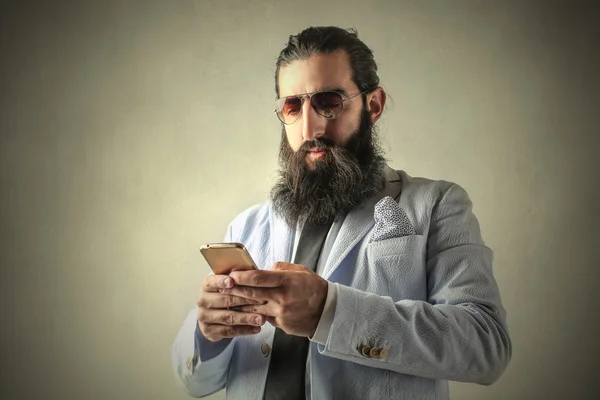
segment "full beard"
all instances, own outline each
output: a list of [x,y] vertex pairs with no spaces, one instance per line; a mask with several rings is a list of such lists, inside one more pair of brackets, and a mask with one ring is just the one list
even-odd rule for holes
[[[385,183],[385,171],[386,161],[376,136],[376,130],[370,120],[368,112],[363,109],[360,126],[343,147],[324,137],[304,142],[297,151],[293,151],[283,129],[279,157],[279,177],[271,191],[271,198],[274,210],[290,227],[294,227],[299,221],[303,221],[305,227],[312,227],[317,225],[330,223],[338,216],[344,215],[381,189]],[[324,157],[309,162],[307,158],[310,148],[327,149]]]

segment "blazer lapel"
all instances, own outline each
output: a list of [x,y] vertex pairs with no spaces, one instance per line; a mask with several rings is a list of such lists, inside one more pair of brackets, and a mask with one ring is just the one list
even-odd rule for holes
[[389,167],[386,167],[386,184],[382,190],[367,200],[360,206],[351,211],[344,220],[326,263],[323,278],[328,279],[335,271],[347,255],[372,228],[374,224],[374,206],[384,197],[389,196],[395,199],[400,194],[402,183],[401,178],[397,172]]

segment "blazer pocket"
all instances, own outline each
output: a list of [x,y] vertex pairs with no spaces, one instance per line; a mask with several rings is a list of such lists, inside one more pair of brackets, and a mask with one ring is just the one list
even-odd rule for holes
[[409,235],[407,236],[396,237],[378,241],[372,242],[368,244],[367,248],[368,258],[373,259],[380,257],[395,255],[404,255],[421,253],[424,255],[425,250],[426,238],[424,235]]
[[425,263],[426,237],[422,235],[410,235],[408,236],[398,237],[370,243],[367,247],[368,270],[366,286],[366,291],[385,296],[389,296],[396,301],[405,299],[420,300],[427,300],[427,281]]

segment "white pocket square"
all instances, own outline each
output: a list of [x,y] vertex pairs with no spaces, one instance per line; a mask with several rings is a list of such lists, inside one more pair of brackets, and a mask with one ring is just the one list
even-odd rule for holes
[[384,240],[391,238],[411,235],[415,235],[416,232],[412,224],[404,211],[396,201],[387,195],[375,205],[374,213],[375,225],[371,238],[371,242]]

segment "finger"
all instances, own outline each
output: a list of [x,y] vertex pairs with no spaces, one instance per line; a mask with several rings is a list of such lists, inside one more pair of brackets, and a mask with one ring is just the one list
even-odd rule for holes
[[299,264],[295,264],[284,262],[277,262],[273,265],[272,270],[275,271],[309,271],[309,270],[306,266]]
[[198,317],[198,321],[204,324],[211,325],[215,324],[233,326],[243,325],[256,326],[262,326],[266,320],[265,316],[258,314],[228,310],[209,310],[204,312],[199,312]]
[[260,301],[264,301],[275,300],[279,298],[279,291],[275,288],[264,288],[245,286],[235,286],[234,288],[228,289],[218,289],[221,293],[245,298]]
[[267,317],[275,316],[275,312],[270,304],[268,303],[264,305],[248,305],[237,307],[236,306],[236,310],[246,313],[255,313],[260,314]]
[[277,287],[282,286],[285,276],[279,272],[275,271],[261,270],[253,270],[249,271],[232,271],[229,276],[234,280],[235,285],[258,287]]
[[216,292],[206,292],[201,295],[197,303],[198,307],[210,309],[222,309],[240,306],[249,305],[254,305],[263,304],[264,301],[245,298],[233,295]]
[[261,327],[255,326],[230,326],[213,324],[215,325],[206,325],[202,333],[206,339],[213,341],[218,341],[224,338],[233,338],[239,336],[244,336],[257,334],[261,331]]
[[203,291],[208,292],[216,292],[220,288],[230,288],[234,286],[234,282],[229,276],[225,275],[208,275],[204,280],[202,286]]

